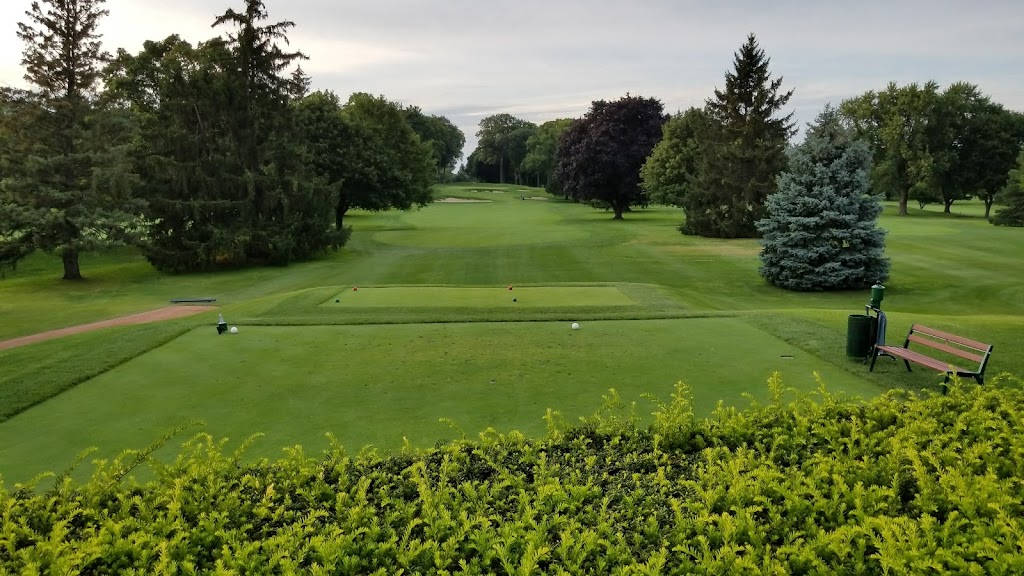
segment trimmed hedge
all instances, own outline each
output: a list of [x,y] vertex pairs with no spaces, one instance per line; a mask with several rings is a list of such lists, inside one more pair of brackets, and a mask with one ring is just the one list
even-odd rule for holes
[[948,396],[892,392],[867,402],[847,401],[824,392],[790,401],[777,376],[772,378],[773,403],[743,410],[720,408],[710,419],[694,419],[686,386],[680,383],[670,402],[659,403],[653,424],[642,428],[612,390],[598,414],[570,427],[549,411],[549,435],[541,440],[490,431],[428,450],[381,456],[369,451],[349,456],[338,446],[315,458],[294,447],[282,461],[247,464],[205,434],[192,437],[173,464],[151,463],[156,479],[140,484],[127,476],[149,453],[127,453],[115,462],[100,462],[91,481],[80,485],[63,476],[45,493],[39,486],[0,487],[0,573],[179,574],[650,574],[1024,574],[1024,395],[1018,381],[1005,377],[983,387],[956,382]]

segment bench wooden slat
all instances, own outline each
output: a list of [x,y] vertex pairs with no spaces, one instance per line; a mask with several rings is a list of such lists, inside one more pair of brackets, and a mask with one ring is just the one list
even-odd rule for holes
[[[878,358],[883,355],[904,360],[909,371],[911,362],[947,374],[943,386],[943,394],[947,391],[946,384],[953,375],[974,378],[979,384],[983,384],[985,371],[993,350],[993,346],[920,325],[914,323],[908,333],[906,341],[903,346],[876,346],[871,354],[872,358],[870,369],[872,372]],[[978,362],[978,366],[973,370],[968,370],[926,355],[916,350],[910,350],[909,346],[911,342],[960,357]],[[957,344],[973,350],[959,349],[949,344]],[[974,351],[982,353],[974,355]]]
[[946,362],[940,361],[915,351],[900,347],[886,346],[880,346],[876,349],[887,354],[914,362],[943,373],[952,372],[960,374],[974,374],[975,372],[970,370],[966,370]]
[[920,332],[932,336],[950,341],[959,344],[970,347],[983,352],[989,349],[990,345],[931,328],[917,324],[914,324],[911,329],[912,332]]
[[984,356],[970,352],[966,350],[947,345],[933,339],[916,335],[917,334],[909,334],[908,340],[954,355],[977,362],[983,362]]

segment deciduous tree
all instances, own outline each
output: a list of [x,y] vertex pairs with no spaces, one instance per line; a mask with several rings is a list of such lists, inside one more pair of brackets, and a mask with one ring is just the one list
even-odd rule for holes
[[899,215],[906,215],[909,200],[919,198],[929,202],[942,198],[936,191],[934,165],[935,159],[929,146],[934,137],[929,131],[929,122],[936,114],[940,96],[936,82],[929,82],[923,85],[911,84],[901,87],[891,82],[883,92],[871,91],[842,103],[840,109],[844,116],[851,121],[861,137],[868,141],[872,148],[874,165],[872,176],[873,188],[883,192],[887,198],[899,201]]
[[663,125],[667,120],[661,103],[658,99],[627,95],[613,102],[595,101],[583,119],[575,120],[563,134],[558,148],[555,175],[568,196],[583,201],[596,201],[606,204],[613,210],[615,219],[622,219],[624,212],[632,206],[648,204],[648,200],[640,184],[640,169],[660,139]]
[[478,147],[467,157],[465,167],[465,175],[469,180],[474,181],[488,183],[498,183],[500,178],[500,168],[498,164],[489,162],[482,159],[480,150]]
[[1007,110],[1001,105],[992,101],[986,96],[980,96],[970,101],[953,144],[956,162],[950,171],[949,177],[952,182],[954,192],[963,197],[974,196],[985,203],[985,217],[989,218],[997,194],[1005,187],[1007,173],[1015,167],[1018,152],[1024,145],[1024,114]]
[[977,197],[985,201],[987,218],[997,193],[1002,189],[1007,171],[1014,165],[1017,152],[1024,141],[1024,123],[1020,114],[1009,111],[986,95],[975,85],[957,81],[941,91],[934,81],[923,85],[913,84],[902,86],[890,83],[884,91],[870,92],[842,103],[841,110],[857,129],[860,135],[871,143],[875,165],[872,178],[875,189],[885,193],[887,198],[900,201],[900,214],[906,214],[907,201],[914,200],[923,206],[930,203],[942,203],[947,214],[956,200]]
[[556,186],[551,177],[554,170],[559,139],[572,122],[572,119],[557,119],[542,123],[526,142],[527,152],[522,164],[523,171],[537,175],[537,186],[544,185],[550,192],[554,192]]
[[712,127],[712,121],[706,111],[699,108],[693,107],[682,113],[674,116],[664,125],[662,138],[641,170],[642,184],[652,203],[681,207],[687,194],[694,189],[697,184],[702,163],[703,145],[708,134]]
[[[528,134],[524,138],[522,129],[534,124],[505,113],[488,116],[481,120],[477,134],[479,141],[477,149],[479,160],[499,165],[499,183],[505,183],[506,167],[512,166],[514,170],[519,168],[517,163],[513,162],[513,155],[518,155],[520,144],[525,145]],[[525,155],[525,151],[518,158],[520,163]]]
[[335,213],[336,228],[342,229],[343,219],[349,210],[356,208],[374,211],[393,209],[407,210],[417,206],[423,206],[431,202],[435,167],[432,147],[423,142],[408,123],[400,105],[381,96],[374,96],[364,93],[354,93],[341,109],[346,132],[335,148],[341,183]]
[[448,178],[462,156],[465,143],[465,134],[446,117],[437,115],[425,115],[418,106],[410,106],[403,109],[407,121],[423,142],[428,144],[431,148],[437,171],[437,178],[439,182]]

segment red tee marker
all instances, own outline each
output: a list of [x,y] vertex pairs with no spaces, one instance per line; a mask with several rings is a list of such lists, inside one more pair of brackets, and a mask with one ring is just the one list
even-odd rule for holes
[[357,291],[358,289],[357,287],[353,287],[353,291]]
[[511,290],[509,291],[513,290],[513,288],[510,284],[510,286],[508,286],[508,290]]

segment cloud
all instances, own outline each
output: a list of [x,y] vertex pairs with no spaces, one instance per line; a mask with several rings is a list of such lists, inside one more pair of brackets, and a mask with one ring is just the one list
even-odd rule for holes
[[[469,0],[378,0],[363,2],[337,2],[333,0],[265,0],[271,21],[291,20],[297,25],[289,33],[293,46],[312,57],[303,66],[313,77],[313,89],[331,89],[343,97],[358,90],[378,94],[449,117],[467,133],[467,155],[474,147],[477,124],[486,113],[507,112],[535,122],[583,115],[593,100],[618,98],[627,92],[660,98],[669,112],[700,104],[724,83],[724,72],[732,66],[733,54],[751,32],[755,33],[771,61],[772,74],[784,77],[784,88],[796,88],[790,107],[801,127],[823,106],[889,83],[970,81],[1008,107],[1024,110],[1024,76],[1019,70],[1024,41],[1018,27],[1024,20],[1024,3],[1017,0],[936,0],[926,3],[908,0],[862,0],[855,4],[816,0],[633,0],[520,0],[504,3]],[[159,39],[176,32],[194,43],[222,32],[209,27],[215,16],[230,6],[241,7],[241,0],[107,0],[111,14],[103,28],[108,49],[139,50],[144,39]],[[0,83],[18,83],[21,46],[13,32],[30,0],[4,0],[0,8],[0,43]]]
[[291,41],[291,46],[307,55],[310,59],[302,63],[303,68],[309,75],[324,74],[354,74],[364,70],[370,70],[401,63],[415,63],[424,61],[428,56],[414,51],[391,48],[386,45],[346,41],[305,34],[295,34]]

